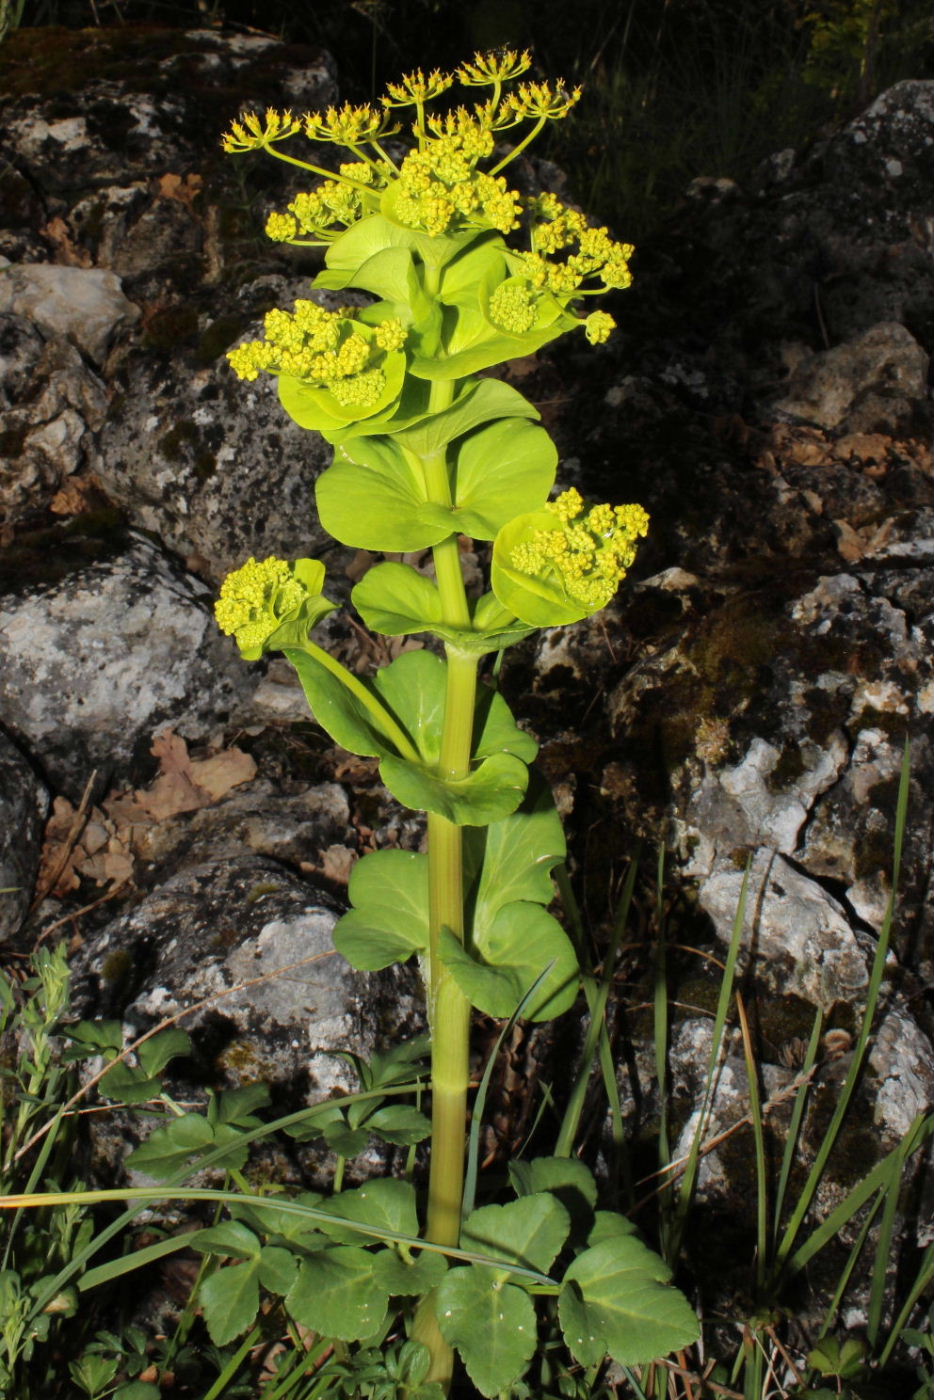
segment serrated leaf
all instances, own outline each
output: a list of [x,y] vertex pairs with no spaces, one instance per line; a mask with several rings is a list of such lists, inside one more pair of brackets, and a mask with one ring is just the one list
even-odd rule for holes
[[258,1254],[248,1262],[220,1268],[203,1280],[198,1290],[198,1297],[211,1340],[218,1346],[225,1345],[247,1330],[255,1320],[259,1311],[259,1290],[258,1275],[260,1262]]
[[133,1380],[120,1386],[113,1393],[113,1400],[162,1400],[162,1392],[159,1386],[153,1383],[137,1380]]
[[431,1121],[413,1105],[388,1105],[379,1109],[366,1120],[366,1125],[371,1134],[391,1144],[401,1146],[412,1146],[424,1140],[431,1134]]
[[515,1161],[509,1164],[510,1181],[519,1196],[526,1196],[541,1192],[551,1193],[558,1199],[567,1211],[576,1229],[584,1228],[592,1222],[597,1198],[597,1187],[592,1173],[586,1164],[575,1158],[543,1157],[527,1161]]
[[376,1276],[391,1296],[425,1296],[437,1287],[447,1271],[447,1264],[443,1254],[427,1251],[421,1252],[409,1259],[405,1259],[394,1249],[385,1249],[374,1255]]
[[377,970],[397,961],[404,961],[414,953],[423,951],[428,946],[428,857],[423,854],[398,850],[385,850],[368,854],[356,863],[351,873],[348,890],[353,909],[339,920],[333,934],[334,945],[353,967],[363,970]]
[[362,1248],[337,1246],[301,1262],[295,1282],[286,1297],[285,1306],[296,1322],[322,1335],[348,1341],[363,1340],[373,1335],[384,1317],[388,1300],[388,1291],[376,1277],[373,1256]]
[[114,1101],[129,1104],[143,1103],[158,1096],[162,1087],[159,1078],[150,1077],[141,1069],[127,1064],[123,1061],[115,1061],[99,1082],[99,1091],[101,1096]]
[[537,1347],[536,1317],[532,1300],[524,1290],[501,1280],[491,1269],[470,1265],[449,1270],[439,1285],[435,1297],[435,1306],[441,1333],[449,1344],[456,1347],[474,1384],[483,1395],[493,1397],[508,1389],[525,1371]]
[[269,1104],[271,1097],[269,1085],[265,1083],[257,1083],[222,1091],[214,1101],[217,1122],[250,1129],[259,1125],[260,1121],[255,1115],[254,1111]]
[[191,1246],[201,1252],[226,1257],[244,1259],[259,1258],[261,1243],[254,1232],[234,1219],[200,1231],[191,1239]]
[[635,1234],[637,1230],[636,1225],[626,1217],[614,1211],[601,1210],[595,1212],[593,1225],[587,1239],[588,1246],[595,1246],[606,1241]]
[[[391,1178],[377,1178],[360,1187],[344,1191],[327,1199],[321,1206],[326,1212],[398,1234],[412,1237],[418,1234],[418,1225],[414,1188],[411,1183]],[[325,1230],[336,1238],[349,1238],[350,1243],[359,1243],[360,1237],[357,1232],[342,1230],[338,1227],[322,1226]]]
[[189,1055],[191,1048],[190,1036],[178,1027],[170,1027],[140,1044],[136,1051],[141,1067],[148,1076],[158,1075],[173,1058]]
[[[546,1273],[567,1239],[570,1229],[570,1215],[554,1194],[536,1193],[505,1204],[484,1206],[472,1212],[464,1223],[461,1234],[461,1247],[474,1250],[490,1258]],[[508,1277],[508,1268],[503,1270],[501,1277]]]
[[214,1146],[214,1130],[202,1114],[191,1113],[175,1119],[165,1127],[155,1129],[126,1159],[126,1165],[137,1171],[143,1171],[158,1180],[171,1175]]
[[[291,1213],[278,1210],[273,1206],[265,1206],[243,1200],[235,1196],[230,1201],[229,1209],[232,1215],[248,1224],[255,1230],[271,1238],[281,1239],[306,1245],[309,1240],[317,1236],[322,1242],[324,1237],[320,1235],[316,1222]],[[318,1192],[303,1192],[293,1198],[296,1203],[318,1209],[324,1197]]]
[[284,1296],[294,1284],[298,1268],[298,1260],[290,1250],[277,1245],[266,1245],[261,1249],[258,1275],[261,1285],[270,1292]]
[[698,1321],[684,1294],[666,1284],[672,1273],[664,1261],[633,1235],[608,1239],[578,1255],[566,1272],[559,1298],[559,1317],[567,1344],[575,1358],[584,1365],[597,1364],[608,1354],[621,1365],[643,1365],[693,1343],[699,1335]]

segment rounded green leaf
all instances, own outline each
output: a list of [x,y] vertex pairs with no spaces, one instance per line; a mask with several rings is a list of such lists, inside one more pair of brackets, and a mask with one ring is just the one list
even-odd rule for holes
[[[460,1240],[461,1247],[494,1259],[547,1273],[569,1235],[571,1222],[568,1212],[553,1194],[540,1192],[524,1196],[503,1205],[488,1205],[472,1211],[464,1223]],[[503,1277],[508,1277],[508,1270],[504,1270]]]
[[545,576],[529,575],[516,568],[512,562],[512,552],[538,530],[560,531],[562,527],[558,517],[543,509],[520,515],[503,525],[495,539],[491,572],[491,585],[497,599],[504,608],[532,627],[553,627],[580,621],[593,611],[567,593],[559,576],[553,572]]
[[455,824],[483,826],[511,813],[522,800],[528,781],[528,768],[523,761],[512,754],[500,752],[487,758],[465,778],[458,780],[442,778],[426,767],[391,756],[381,760],[380,771],[384,784],[398,801],[414,810],[422,810],[441,815]]
[[426,417],[412,427],[399,430],[397,439],[413,450],[424,455],[433,453],[482,424],[505,418],[527,418],[537,420],[540,416],[537,409],[517,390],[499,380],[484,379],[469,381],[459,392],[450,407]]
[[559,1299],[559,1318],[570,1351],[584,1365],[598,1364],[608,1354],[621,1365],[642,1365],[694,1343],[700,1332],[697,1316],[682,1293],[666,1284],[672,1273],[665,1262],[633,1235],[611,1237],[578,1255],[566,1272]]
[[279,398],[284,409],[301,427],[316,430],[325,435],[353,423],[380,415],[397,402],[401,394],[406,373],[406,355],[402,350],[386,353],[380,365],[386,380],[379,396],[372,404],[358,405],[341,403],[330,390],[287,375],[280,375],[278,381]]
[[337,539],[350,547],[386,552],[411,552],[434,546],[452,532],[450,512],[429,501],[419,460],[391,438],[359,438],[336,449],[333,464],[319,477],[316,486],[316,502],[322,526]]
[[406,1259],[394,1251],[386,1249],[375,1256],[376,1264],[375,1275],[392,1296],[424,1296],[432,1291],[442,1280],[447,1270],[447,1264],[443,1254],[425,1251]]
[[554,482],[558,451],[545,429],[530,421],[509,419],[489,423],[471,433],[456,446],[454,461],[455,530],[479,539],[493,539],[501,528],[517,515],[534,510],[548,495]]
[[530,1020],[548,1020],[568,1010],[576,999],[580,976],[577,955],[562,927],[541,905],[517,901],[501,908],[488,924],[475,921],[469,950],[446,931],[442,931],[442,958],[460,988],[481,1011],[499,1018],[511,1016],[545,969],[550,971],[522,1012]]
[[472,1382],[483,1395],[493,1397],[508,1389],[525,1371],[537,1347],[537,1332],[534,1305],[524,1289],[502,1281],[492,1269],[471,1265],[465,1268],[450,1269],[438,1287],[435,1305],[440,1329],[445,1339],[459,1351]]
[[368,627],[385,635],[395,636],[431,630],[441,625],[443,612],[439,591],[435,583],[412,567],[401,563],[387,562],[370,569],[352,591],[352,601]]
[[422,953],[428,946],[428,857],[423,854],[398,850],[385,850],[370,853],[357,862],[351,874],[348,893],[354,907],[337,922],[333,937],[334,945],[351,965],[361,970],[377,970],[397,961],[405,961],[414,953]]

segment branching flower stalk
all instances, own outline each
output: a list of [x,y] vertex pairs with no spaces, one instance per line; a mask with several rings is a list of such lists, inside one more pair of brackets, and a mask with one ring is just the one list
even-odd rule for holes
[[[432,1039],[432,1140],[426,1238],[453,1247],[461,1238],[471,1010],[507,1017],[522,1002],[530,1019],[552,1018],[574,1004],[580,975],[572,943],[549,911],[552,868],[564,856],[563,834],[549,793],[528,773],[536,743],[516,725],[502,697],[478,682],[478,663],[535,630],[579,621],[607,605],[630,566],[649,522],[641,506],[588,505],[573,488],[552,499],[557,455],[534,407],[511,386],[480,373],[579,328],[594,345],[606,340],[615,324],[606,311],[579,312],[585,298],[629,286],[631,250],[550,193],[521,196],[503,174],[548,122],[565,118],[581,94],[562,85],[522,80],[531,65],[528,54],[475,55],[454,74],[414,72],[390,87],[380,107],[346,105],[303,117],[273,110],[242,115],[222,141],[228,153],[262,150],[317,177],[317,183],[267,219],[266,232],[275,241],[327,250],[315,290],[369,292],[371,305],[328,309],[312,296],[266,314],[263,336],[229,351],[230,365],[245,382],[271,373],[287,414],[334,445],[333,465],[317,480],[317,508],[323,528],[345,545],[384,554],[432,550],[434,578],[396,561],[377,564],[354,589],[352,602],[368,627],[389,636],[427,633],[443,644],[444,660],[429,649],[406,652],[370,680],[356,678],[309,638],[310,631],[335,606],[323,595],[324,568],[318,561],[251,560],[224,582],[216,616],[249,661],[279,649],[294,663],[317,721],[346,749],[379,758],[382,782],[403,805],[428,813],[428,855],[381,850],[359,861],[350,881],[351,911],[338,922],[334,943],[355,967],[372,970],[416,955],[423,969]],[[414,1310],[413,1335],[431,1351],[430,1382],[448,1385],[456,1337],[429,1293]],[[491,588],[480,597],[468,598],[460,558],[461,536],[492,542]],[[281,149],[300,136],[347,152],[334,170]],[[485,91],[485,100],[455,107],[448,96],[455,83]],[[411,113],[408,150],[401,154],[399,113]]]

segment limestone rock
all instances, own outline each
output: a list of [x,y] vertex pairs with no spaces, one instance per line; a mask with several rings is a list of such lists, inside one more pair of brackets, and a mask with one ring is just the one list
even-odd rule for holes
[[787,396],[777,401],[774,408],[790,415],[814,422],[824,428],[845,427],[850,433],[896,433],[909,426],[917,405],[926,396],[928,357],[907,329],[895,321],[876,325],[848,343],[806,358],[795,368],[789,383]]
[[95,268],[38,264],[0,268],[0,314],[13,314],[27,317],[48,336],[72,340],[94,364],[102,365],[113,336],[139,317],[139,309],[123,295],[120,279],[112,272]]
[[65,577],[61,582],[0,599],[0,647],[6,660],[0,677],[0,719],[26,748],[39,757],[43,767],[61,791],[76,802],[94,768],[103,777],[125,778],[145,756],[155,730],[170,724],[185,738],[204,737],[251,691],[256,678],[216,627],[205,590],[149,541],[138,537],[123,554]]
[[0,892],[0,940],[13,937],[21,925],[31,901],[41,845],[42,829],[49,805],[48,791],[24,756],[4,733],[0,730]]

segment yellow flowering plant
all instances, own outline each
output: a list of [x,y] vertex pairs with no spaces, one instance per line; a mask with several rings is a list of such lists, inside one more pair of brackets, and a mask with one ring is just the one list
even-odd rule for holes
[[[607,606],[632,563],[649,519],[638,505],[587,504],[574,489],[552,498],[558,456],[534,406],[512,386],[482,373],[577,329],[597,345],[615,328],[607,311],[581,311],[588,297],[629,286],[631,248],[549,193],[521,194],[504,173],[548,122],[565,118],[580,90],[528,79],[528,54],[477,54],[453,74],[417,71],[392,84],[379,107],[346,105],[299,118],[288,111],[243,114],[223,139],[227,152],[261,151],[308,171],[316,182],[266,222],[272,240],[325,250],[314,290],[370,294],[370,304],[327,310],[312,296],[266,315],[263,336],[229,351],[230,367],[245,381],[273,374],[284,411],[334,445],[333,463],[316,482],[317,509],[323,527],[343,545],[384,553],[432,550],[433,577],[397,561],[378,563],[355,587],[351,600],[366,625],[387,636],[429,634],[439,646],[404,653],[369,680],[354,676],[311,637],[313,627],[330,609],[320,562],[252,559],[224,583],[216,617],[249,660],[279,649],[295,666],[316,720],[343,748],[379,759],[382,781],[400,803],[427,814],[427,852],[377,851],[357,862],[348,887],[351,907],[336,926],[335,946],[355,967],[371,971],[416,956],[424,976],[432,1046],[432,1155],[423,1236],[437,1250],[479,1250],[486,1263],[426,1254],[412,1305],[400,1308],[427,1360],[415,1397],[432,1400],[447,1391],[456,1352],[482,1395],[505,1393],[527,1370],[536,1347],[534,1296],[555,1297],[565,1344],[578,1365],[641,1364],[694,1339],[697,1325],[685,1298],[665,1284],[669,1273],[617,1215],[597,1213],[575,1162],[533,1162],[515,1202],[471,1210],[473,1190],[464,1195],[471,1011],[544,1020],[570,1010],[581,989],[577,950],[551,911],[551,869],[565,857],[562,825],[544,784],[529,777],[538,745],[515,721],[502,695],[477,679],[481,660],[541,628],[573,623]],[[315,1329],[317,1301],[337,1257],[321,1250],[303,1263],[304,1292],[283,1301],[296,1322]],[[463,536],[492,543],[491,587],[476,599],[465,588],[459,541]],[[333,169],[292,153],[301,139],[342,149]],[[343,1268],[371,1287],[373,1253],[343,1249]],[[368,1326],[404,1289],[387,1281]],[[566,1196],[579,1191],[586,1230],[568,1214]],[[483,100],[455,106],[449,94],[456,82]]]

